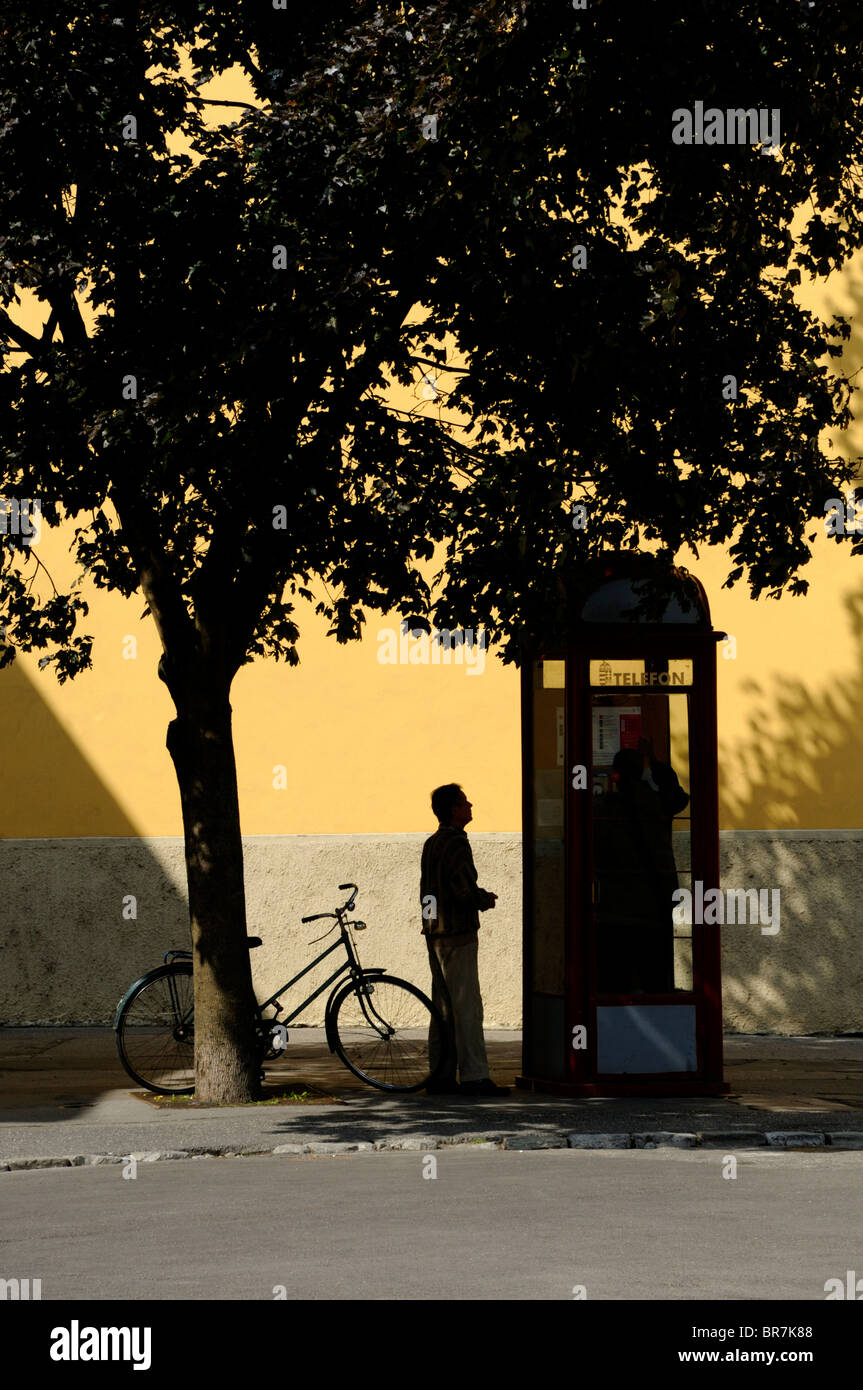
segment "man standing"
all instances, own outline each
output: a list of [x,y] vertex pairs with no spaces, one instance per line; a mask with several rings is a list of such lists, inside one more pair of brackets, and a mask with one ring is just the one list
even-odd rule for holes
[[[490,1079],[483,1034],[483,1008],[477,973],[479,912],[494,908],[497,895],[479,888],[471,849],[464,827],[472,818],[472,806],[458,784],[447,784],[432,792],[431,803],[440,827],[423,845],[421,868],[421,898],[433,985],[432,1000],[444,1017],[449,1049],[445,1071],[426,1090],[438,1094],[509,1095],[509,1088],[496,1086]],[[441,1042],[434,1021],[429,1034],[430,1064],[433,1070],[440,1056]],[[457,1065],[461,1084],[456,1083]]]

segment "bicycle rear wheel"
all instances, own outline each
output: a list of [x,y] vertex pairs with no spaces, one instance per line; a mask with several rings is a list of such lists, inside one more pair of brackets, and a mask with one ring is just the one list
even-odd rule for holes
[[[377,1089],[392,1092],[407,1092],[420,1090],[442,1072],[446,1059],[446,1034],[441,1013],[418,988],[406,981],[390,976],[375,976],[355,981],[338,996],[333,1005],[333,1021],[336,1053],[351,1072]],[[436,1023],[441,1052],[436,1066],[432,1070],[429,1051],[429,1030],[432,1022]]]
[[191,962],[176,961],[155,970],[143,979],[126,1001],[117,1023],[117,1042],[120,1059],[129,1075],[146,1089],[160,1094],[175,1095],[191,1094],[194,1090],[194,1001],[193,968]]

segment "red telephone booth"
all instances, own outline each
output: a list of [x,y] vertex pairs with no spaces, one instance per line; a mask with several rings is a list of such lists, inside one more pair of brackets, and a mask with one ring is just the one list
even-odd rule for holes
[[568,612],[557,632],[539,640],[522,668],[524,936],[523,1088],[580,1095],[722,1093],[723,1085],[719,927],[700,922],[703,894],[719,886],[716,643],[726,635],[712,630],[705,590],[688,572],[634,552],[602,557],[568,598]]

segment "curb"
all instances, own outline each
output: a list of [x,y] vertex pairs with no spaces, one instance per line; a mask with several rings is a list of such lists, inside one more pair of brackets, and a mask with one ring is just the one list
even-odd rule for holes
[[661,1131],[602,1133],[571,1133],[525,1132],[514,1135],[496,1131],[435,1136],[423,1134],[400,1135],[368,1141],[314,1141],[267,1146],[231,1146],[100,1154],[0,1159],[0,1171],[21,1171],[66,1167],[83,1167],[123,1164],[132,1159],[142,1163],[250,1156],[294,1156],[309,1155],[330,1156],[377,1152],[429,1152],[457,1146],[500,1151],[526,1151],[570,1149],[582,1150],[717,1149],[761,1148],[782,1151],[812,1149],[863,1150],[863,1131],[846,1132],[725,1130],[705,1132],[669,1132]]

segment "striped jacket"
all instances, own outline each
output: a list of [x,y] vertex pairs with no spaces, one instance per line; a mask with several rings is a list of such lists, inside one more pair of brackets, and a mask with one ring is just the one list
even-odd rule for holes
[[423,910],[423,934],[434,937],[464,937],[477,932],[480,924],[478,913],[494,906],[494,896],[479,887],[470,844],[465,830],[441,825],[437,831],[425,841],[422,852],[420,892]]

